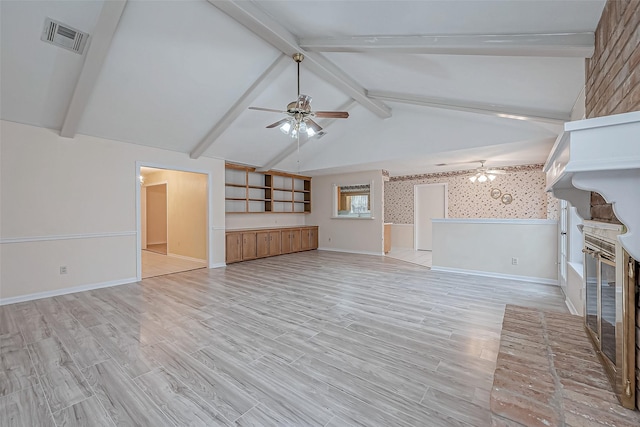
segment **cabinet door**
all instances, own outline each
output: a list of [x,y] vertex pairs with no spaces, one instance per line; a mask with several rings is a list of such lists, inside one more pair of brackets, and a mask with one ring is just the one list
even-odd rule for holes
[[237,262],[242,260],[242,233],[226,233],[226,263],[230,263]]
[[301,230],[299,229],[295,229],[290,231],[292,237],[291,238],[291,252],[296,252],[300,251],[301,237]]
[[291,239],[292,239],[291,231],[289,230],[285,230],[281,232],[281,253],[285,254],[291,252],[292,243]]
[[313,227],[309,229],[309,237],[310,245],[309,249],[317,249],[318,247],[318,227]]
[[262,257],[266,257],[270,255],[270,233],[265,231],[266,232],[260,232],[256,233],[256,254],[258,258]]
[[270,232],[269,233],[269,256],[273,256],[281,254],[281,232],[279,231],[272,231]]
[[256,232],[246,232],[242,234],[242,259],[245,260],[251,259],[255,259],[257,255],[256,250]]
[[310,231],[312,231],[308,228],[302,228],[301,231],[300,249],[304,251],[304,250],[308,250],[311,248],[310,235]]

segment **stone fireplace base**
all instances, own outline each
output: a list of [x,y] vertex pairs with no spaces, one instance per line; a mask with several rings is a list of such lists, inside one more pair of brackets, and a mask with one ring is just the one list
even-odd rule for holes
[[507,305],[504,318],[500,345],[491,397],[492,425],[497,426],[640,426],[640,412],[623,408],[614,395],[605,372],[589,340],[581,317],[563,313],[545,312],[518,306]]

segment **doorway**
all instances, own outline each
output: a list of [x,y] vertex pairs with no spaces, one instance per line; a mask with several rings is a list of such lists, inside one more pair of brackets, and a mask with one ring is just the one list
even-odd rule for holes
[[167,211],[167,183],[150,184],[145,187],[145,197],[141,201],[145,207],[143,210],[146,214],[142,220],[146,238],[143,244],[143,248],[151,252],[167,255],[168,224]]
[[420,184],[414,186],[414,249],[420,251],[432,251],[432,219],[447,218],[447,200],[448,186],[445,182],[437,184]]
[[138,254],[138,278],[142,279],[207,267],[209,258],[208,250],[209,246],[208,220],[209,204],[209,173],[203,173],[156,167],[139,166],[140,189],[138,203],[138,212],[140,244]]

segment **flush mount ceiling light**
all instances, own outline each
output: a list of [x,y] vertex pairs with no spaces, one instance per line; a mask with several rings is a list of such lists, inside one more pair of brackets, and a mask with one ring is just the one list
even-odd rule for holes
[[493,169],[489,169],[484,166],[485,160],[480,161],[481,165],[480,167],[476,169],[475,173],[469,177],[470,181],[474,183],[476,182],[480,183],[489,182],[493,181],[497,175],[502,175],[507,173],[503,170]]

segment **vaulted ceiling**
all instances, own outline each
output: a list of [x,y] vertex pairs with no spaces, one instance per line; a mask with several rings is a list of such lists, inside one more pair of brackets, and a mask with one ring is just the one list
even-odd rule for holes
[[[216,1],[212,0],[136,1],[9,1],[0,1],[1,29],[0,118],[59,130],[62,136],[71,137],[79,133],[182,152],[192,157],[209,156],[260,167],[313,174],[383,168],[395,175],[468,168],[463,162],[488,158],[490,167],[543,162],[584,85],[584,59],[593,52],[593,35],[606,0],[500,0],[392,1],[368,0]],[[313,96],[313,110],[349,110],[350,119],[318,120],[328,133],[321,138],[301,139],[299,144],[277,130],[264,128],[285,115],[246,109],[249,105],[282,109],[297,97],[296,66],[290,56],[298,51],[306,54],[301,66],[301,92]],[[89,43],[82,56],[39,40],[47,16],[91,35]],[[456,163],[448,167],[434,166],[440,163]]]

